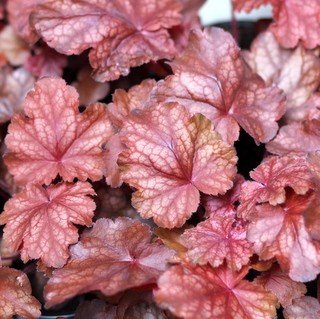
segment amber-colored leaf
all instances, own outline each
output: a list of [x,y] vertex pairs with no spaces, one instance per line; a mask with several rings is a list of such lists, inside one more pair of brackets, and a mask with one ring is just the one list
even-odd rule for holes
[[174,103],[169,105],[159,105],[146,110],[128,120],[121,132],[126,148],[118,160],[121,166],[123,180],[138,190],[133,194],[132,203],[143,218],[152,218],[161,227],[170,228],[182,226],[185,222],[198,207],[200,198],[199,191],[214,195],[225,193],[232,185],[236,170],[235,166],[237,159],[234,148],[224,143],[213,129],[210,121],[200,114],[191,118],[185,108]]
[[94,78],[103,82],[117,79],[122,75],[127,75],[131,67],[165,58],[172,58],[175,53],[174,41],[169,37],[168,29],[173,26],[179,24],[181,5],[178,0],[132,0],[126,1],[116,0],[112,1],[106,0],[88,0],[75,2],[71,0],[60,0],[49,2],[36,8],[32,16],[32,22],[35,28],[47,43],[61,53],[69,55],[78,54],[89,48],[93,48],[89,54],[90,62],[95,71]]
[[238,139],[240,126],[245,130],[258,142],[267,142],[274,137],[278,129],[277,121],[281,118],[285,110],[285,97],[277,87],[267,87],[262,79],[257,75],[251,72],[246,64],[242,60],[238,46],[230,34],[217,27],[203,30],[193,30],[190,36],[189,43],[185,51],[171,63],[174,74],[158,84],[158,88],[155,97],[158,101],[173,102],[178,102],[186,107],[192,114],[201,113],[212,121],[217,132],[221,134],[222,138],[230,144]]
[[239,272],[233,272],[228,268],[224,266],[214,269],[209,266],[202,266],[178,265],[172,267],[161,276],[158,281],[159,290],[155,291],[155,297],[156,301],[160,306],[168,309],[176,315],[185,319],[241,319],[274,318],[276,314],[275,306],[277,302],[277,298],[262,287],[243,279],[248,270],[246,268]]
[[150,227],[137,221],[121,217],[113,221],[110,219],[100,219],[95,223],[93,228],[82,235],[81,241],[71,247],[71,258],[65,266],[61,269],[54,271],[52,277],[45,288],[45,297],[47,301],[46,305],[50,307],[76,295],[90,291],[99,290],[106,295],[113,295],[128,288],[140,286],[156,282],[157,278],[166,268],[166,262],[174,253],[160,243],[150,243],[151,237]]
[[27,276],[22,272],[18,270],[6,267],[2,267],[0,270],[0,315],[1,319],[11,319],[14,315],[18,315],[26,319],[34,319],[38,318],[41,314],[40,310],[41,306],[38,300],[35,299],[31,294],[31,287]]
[[14,195],[6,204],[3,212],[0,216],[0,224],[6,224],[4,231],[4,239],[7,245],[14,251],[21,249],[21,259],[26,262],[30,259],[41,259],[48,267],[62,267],[65,263],[69,255],[68,250],[69,245],[77,242],[78,238],[78,231],[74,224],[90,226],[95,206],[94,201],[86,195],[94,195],[94,192],[89,183],[79,182],[75,184],[70,184],[62,183],[45,188],[41,186],[37,185],[28,184],[25,189]]
[[9,128],[9,133],[6,138],[6,143],[8,150],[5,160],[10,172],[19,183],[36,182],[48,184],[59,174],[66,181],[72,181],[77,178],[83,181],[87,179],[98,180],[102,178],[104,167],[102,144],[109,140],[113,130],[111,124],[108,120],[106,113],[105,106],[97,103],[89,106],[82,114],[78,109],[79,104],[77,91],[72,87],[67,85],[62,79],[52,78],[43,78],[37,82],[34,90],[29,92],[24,103],[24,109],[26,116],[18,115],[13,118]]
[[179,260],[185,260],[186,258],[186,253],[188,250],[186,246],[186,244],[182,237],[184,230],[189,228],[188,224],[186,227],[171,229],[157,228],[154,232],[157,237],[168,247],[176,252]]
[[250,173],[251,178],[255,181],[247,181],[242,184],[242,189],[240,199],[240,204],[238,211],[239,215],[250,220],[250,216],[255,212],[255,204],[268,202],[272,205],[280,204],[284,203],[286,199],[285,188],[288,187],[292,188],[297,194],[303,195],[310,189],[315,187],[312,176],[310,172],[309,166],[305,158],[294,156],[286,156],[280,157],[274,156],[268,158],[261,163],[255,170]]
[[[249,225],[247,236],[248,240],[254,244],[255,251],[264,261],[275,257],[283,270],[288,272],[289,276],[292,280],[303,282],[313,280],[320,271],[320,244],[312,239],[306,227],[303,215],[314,199],[314,194],[298,195],[292,191],[284,204],[275,206],[268,204],[263,204],[256,207],[257,214]],[[308,254],[304,253],[308,250]]]

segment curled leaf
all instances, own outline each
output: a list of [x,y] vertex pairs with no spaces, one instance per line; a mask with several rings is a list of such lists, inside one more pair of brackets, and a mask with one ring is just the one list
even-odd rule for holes
[[180,22],[181,3],[177,0],[166,0],[162,1],[152,0],[125,1],[119,0],[110,1],[106,0],[88,0],[75,2],[71,0],[59,0],[46,3],[37,7],[32,16],[32,24],[48,45],[61,53],[69,55],[74,54],[79,54],[88,48],[92,48],[89,54],[90,63],[95,70],[94,75],[95,79],[102,82],[114,80],[129,73],[130,68],[149,62],[165,58],[172,58],[175,53],[174,41],[169,37],[168,29]]
[[269,203],[272,205],[283,204],[286,200],[286,195],[285,188],[288,187],[292,188],[296,193],[301,195],[306,194],[309,189],[313,189],[315,186],[306,158],[294,156],[286,156],[280,157],[274,156],[268,158],[259,165],[255,170],[250,173],[251,178],[255,181],[247,181],[243,183],[240,198],[240,205],[238,209],[239,215],[250,220],[250,215],[254,215],[256,204],[263,203]]
[[[292,280],[303,282],[313,280],[320,271],[320,244],[312,239],[306,227],[303,215],[314,199],[314,194],[308,194],[303,196],[291,193],[284,204],[275,206],[266,203],[256,207],[257,214],[249,225],[247,236],[248,240],[254,244],[255,251],[264,261],[275,257],[283,270],[288,272],[289,276]],[[308,254],[304,253],[308,250]]]

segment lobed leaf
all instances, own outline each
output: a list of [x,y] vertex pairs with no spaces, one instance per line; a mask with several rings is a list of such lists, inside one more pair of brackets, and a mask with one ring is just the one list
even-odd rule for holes
[[182,226],[185,222],[198,207],[200,198],[199,191],[213,195],[222,194],[232,187],[232,182],[236,172],[236,163],[237,159],[234,148],[221,141],[220,137],[212,128],[211,122],[201,115],[196,115],[191,118],[185,108],[176,103],[168,105],[161,105],[149,108],[134,117],[129,118],[121,132],[123,142],[126,148],[120,156],[119,161],[120,166],[123,171],[122,176],[123,180],[131,186],[137,189],[132,198],[133,205],[144,218],[152,218],[161,227],[170,228]]
[[95,70],[94,75],[95,79],[102,82],[114,80],[129,73],[130,68],[141,65],[150,61],[155,61],[165,58],[172,58],[175,53],[174,44],[167,30],[180,22],[181,3],[177,0],[166,0],[162,1],[152,0],[131,0],[127,1],[115,0],[111,1],[105,0],[83,1],[59,0],[51,1],[37,7],[31,18],[32,24],[48,45],[61,53],[69,55],[74,54],[79,54],[88,48],[92,48],[89,54],[90,63]]
[[75,178],[84,181],[89,178],[94,181],[101,179],[104,172],[104,166],[102,144],[108,140],[114,131],[108,119],[104,105],[99,103],[90,105],[82,114],[78,108],[79,104],[77,91],[72,87],[67,85],[62,79],[54,78],[43,78],[36,83],[34,90],[29,92],[24,103],[24,109],[26,116],[16,115],[8,128],[9,132],[5,140],[8,148],[8,152],[5,157],[5,161],[10,173],[14,175],[16,181],[22,184],[30,182],[48,184],[59,175],[66,181],[71,181]]
[[90,291],[98,290],[107,295],[112,295],[130,288],[155,283],[160,274],[166,269],[166,261],[173,255],[173,251],[168,249],[160,243],[151,243],[151,236],[150,227],[137,221],[134,221],[128,218],[120,217],[115,220],[100,218],[94,225],[92,229],[85,232],[82,236],[80,241],[70,248],[71,258],[63,268],[54,271],[45,288],[46,307],[50,307],[76,295]]
[[161,307],[169,309],[173,313],[178,316],[185,319],[247,319],[270,319],[276,317],[276,312],[275,307],[277,300],[275,296],[267,291],[262,287],[243,279],[248,270],[245,268],[240,272],[233,272],[228,268],[224,266],[213,270],[210,266],[177,265],[172,267],[161,276],[158,281],[159,290],[155,290],[155,297],[156,301]]
[[285,111],[284,96],[277,87],[267,87],[262,79],[250,71],[243,61],[240,55],[240,50],[230,34],[217,27],[203,30],[193,30],[190,36],[188,45],[184,52],[171,63],[174,74],[159,82],[157,90],[154,94],[156,100],[163,102],[177,102],[185,106],[191,114],[201,113],[212,121],[216,131],[230,144],[239,139],[239,125],[248,132],[256,141],[265,143],[274,137],[278,129],[277,121],[281,118]]
[[21,249],[21,258],[25,262],[31,259],[40,259],[47,267],[62,267],[66,262],[69,256],[68,250],[68,246],[77,242],[78,238],[78,231],[74,224],[90,226],[95,206],[94,201],[87,195],[93,195],[95,194],[90,184],[85,182],[78,182],[74,184],[61,183],[56,185],[52,185],[45,188],[39,185],[28,184],[24,189],[17,193],[5,204],[4,211],[0,216],[0,224],[6,224],[4,231],[4,240],[8,246],[13,251],[17,251]]
[[240,197],[240,205],[238,209],[239,216],[249,219],[255,212],[256,204],[263,203],[269,203],[272,205],[283,204],[286,200],[286,187],[289,187],[295,191],[295,193],[302,195],[306,194],[309,189],[313,189],[315,187],[308,163],[305,158],[291,155],[281,157],[273,156],[263,161],[255,170],[250,173],[251,178],[255,181],[247,181],[242,184],[242,189]]
[[314,194],[298,195],[292,192],[284,204],[275,206],[268,204],[263,204],[256,207],[257,214],[248,227],[247,239],[253,243],[255,252],[259,255],[262,260],[267,260],[275,257],[283,270],[288,272],[290,278],[295,281],[303,282],[313,280],[320,271],[320,243],[313,240],[306,227],[303,215],[311,204],[314,199]]
[[192,262],[197,264],[204,265],[209,263],[214,267],[220,266],[225,260],[228,267],[234,270],[240,270],[244,265],[248,264],[249,260],[253,253],[252,246],[246,239],[247,229],[247,224],[240,220],[237,220],[231,217],[212,216],[205,221],[198,224],[195,228],[187,229],[184,233],[182,237],[188,250],[187,255]]

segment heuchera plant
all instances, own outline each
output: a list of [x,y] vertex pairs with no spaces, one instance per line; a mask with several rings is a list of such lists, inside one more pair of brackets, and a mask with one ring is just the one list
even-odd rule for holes
[[[235,37],[220,28],[201,26],[197,13],[205,0],[8,0],[0,2],[0,114],[1,134],[0,193],[4,206],[1,214],[0,269],[0,318],[37,318],[68,305],[74,310],[76,319],[100,318],[129,319],[153,318],[218,319],[320,319],[320,306],[316,294],[320,263],[320,0],[232,0],[233,10],[247,12],[266,4],[272,5],[273,18],[253,41],[250,48],[240,48]],[[255,157],[255,166],[242,165],[251,157]]]

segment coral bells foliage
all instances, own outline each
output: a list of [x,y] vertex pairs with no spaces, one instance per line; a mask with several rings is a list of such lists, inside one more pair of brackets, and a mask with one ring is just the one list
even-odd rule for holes
[[28,278],[25,273],[15,269],[11,269],[3,266],[0,270],[0,308],[1,318],[6,319],[10,319],[16,314],[24,318],[37,318],[41,315],[40,309],[40,305],[39,301],[31,295],[31,287]]
[[[77,319],[92,317],[126,319],[156,318],[213,319],[314,319],[320,318],[320,304],[316,298],[316,279],[320,272],[320,87],[320,0],[232,0],[234,10],[248,12],[268,3],[273,9],[273,21],[252,42],[250,48],[242,50],[230,33],[216,27],[202,28],[197,12],[205,0],[180,0],[8,0],[0,2],[0,154],[0,194],[3,210],[0,216],[0,318],[38,318],[59,308],[61,317],[65,316],[63,307],[74,308]],[[35,281],[32,285],[42,304],[33,295],[27,273],[38,272],[29,278],[47,277],[43,288]],[[74,300],[78,295],[82,300],[78,307]]]
[[47,44],[61,53],[69,55],[78,54],[89,48],[92,48],[89,55],[91,65],[95,70],[95,78],[100,81],[115,80],[121,75],[127,75],[131,67],[138,66],[144,63],[165,58],[172,58],[175,53],[175,45],[168,32],[169,28],[179,24],[181,17],[180,13],[182,6],[178,0],[166,0],[162,1],[152,0],[131,0],[127,1],[115,0],[74,1],[70,0],[61,0],[48,2],[40,1],[44,4],[38,6],[31,15],[31,20],[36,30],[43,38]]
[[270,29],[275,35],[282,46],[286,48],[293,48],[301,41],[304,47],[311,50],[320,44],[320,21],[319,17],[320,11],[320,4],[318,0],[308,0],[307,2],[303,0],[284,0],[280,1],[276,0],[232,0],[234,7],[236,11],[244,11],[248,12],[263,5],[271,4],[273,9],[273,16],[275,21],[270,25]]
[[268,87],[258,75],[250,71],[242,58],[238,47],[230,34],[216,28],[210,29],[193,31],[189,39],[189,43],[185,51],[174,60],[171,64],[174,74],[159,83],[156,95],[157,101],[175,101],[186,107],[191,114],[202,113],[214,123],[216,131],[220,134],[225,141],[231,144],[239,138],[239,126],[249,133],[257,142],[267,142],[274,137],[278,129],[278,125],[276,121],[280,119],[284,112],[284,96],[278,87]]

